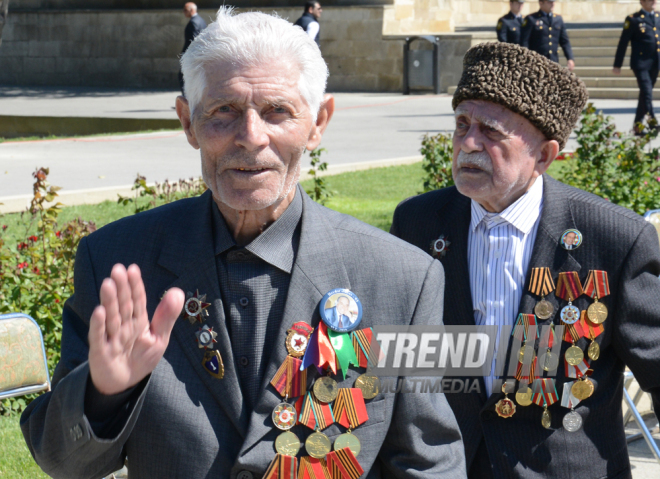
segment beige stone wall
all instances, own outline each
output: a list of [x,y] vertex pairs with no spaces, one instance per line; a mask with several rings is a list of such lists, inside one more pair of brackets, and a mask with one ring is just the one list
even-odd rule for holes
[[[385,8],[383,34],[388,35],[431,34],[454,31],[456,27],[467,26],[482,26],[495,25],[498,18],[507,13],[509,9],[509,0],[394,0],[394,4]],[[555,12],[561,15],[568,22],[623,22],[625,16],[640,9],[639,0],[565,0],[556,2]],[[524,16],[538,10],[538,1],[526,1],[522,11]]]

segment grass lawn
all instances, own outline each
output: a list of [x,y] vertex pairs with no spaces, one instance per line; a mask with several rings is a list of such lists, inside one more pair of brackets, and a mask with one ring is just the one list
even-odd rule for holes
[[[341,174],[327,177],[328,188],[336,193],[325,206],[352,216],[387,231],[391,224],[392,214],[397,204],[404,199],[421,192],[424,173],[420,163],[409,165],[388,167]],[[46,477],[34,463],[24,442],[18,423],[18,417],[1,417],[0,422],[0,439],[2,446],[0,457],[0,478],[4,477],[13,479]],[[94,222],[100,227],[115,220],[134,213],[134,205],[121,206],[114,202],[107,201],[97,205],[83,205],[64,208],[60,216],[61,221],[65,222],[77,217]],[[36,224],[28,224],[26,216],[22,218],[20,214],[9,214],[0,218],[0,225],[9,225],[3,236],[9,245],[14,246],[16,242],[36,232]],[[560,178],[562,165],[559,161],[551,166],[550,174]],[[303,187],[311,188],[312,180],[303,182]]]

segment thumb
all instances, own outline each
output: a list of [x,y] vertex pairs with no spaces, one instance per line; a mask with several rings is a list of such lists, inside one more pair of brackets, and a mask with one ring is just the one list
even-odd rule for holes
[[156,309],[150,327],[152,334],[168,341],[170,333],[183,308],[185,296],[182,290],[178,288],[172,288],[166,292]]

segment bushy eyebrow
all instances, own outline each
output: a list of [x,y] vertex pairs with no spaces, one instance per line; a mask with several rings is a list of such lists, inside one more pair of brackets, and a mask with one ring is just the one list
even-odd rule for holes
[[507,131],[502,123],[494,119],[478,115],[474,115],[470,117],[468,110],[459,107],[455,111],[455,118],[462,116],[467,116],[477,121],[481,124],[494,129],[504,134],[508,133]]

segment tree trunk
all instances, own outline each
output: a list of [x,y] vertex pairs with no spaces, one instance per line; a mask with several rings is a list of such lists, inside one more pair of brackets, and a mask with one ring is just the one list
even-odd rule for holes
[[8,8],[9,0],[0,0],[0,47],[2,43],[2,32],[4,25],[5,25],[8,13]]

